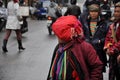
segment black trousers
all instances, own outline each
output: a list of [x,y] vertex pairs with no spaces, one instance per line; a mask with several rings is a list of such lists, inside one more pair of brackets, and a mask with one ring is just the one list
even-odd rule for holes
[[117,56],[110,56],[110,61],[109,59],[110,63],[109,62],[110,68],[109,66],[110,69],[109,76],[109,80],[120,80],[120,64],[117,63]]

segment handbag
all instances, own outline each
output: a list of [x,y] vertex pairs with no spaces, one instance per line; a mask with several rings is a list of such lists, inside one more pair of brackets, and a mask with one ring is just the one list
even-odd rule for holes
[[23,16],[17,15],[18,22],[19,20],[21,22],[23,20],[22,17]]
[[62,15],[63,14],[59,12],[61,11],[57,10],[56,11],[55,13],[57,17],[61,17]]
[[27,21],[23,21],[23,24],[21,24],[21,32],[22,34],[28,32],[28,25]]

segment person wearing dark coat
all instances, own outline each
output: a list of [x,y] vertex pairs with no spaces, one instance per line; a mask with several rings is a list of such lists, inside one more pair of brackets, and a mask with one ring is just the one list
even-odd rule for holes
[[87,18],[86,19],[84,18],[80,19],[81,22],[83,26],[83,30],[85,38],[85,40],[91,44],[93,46],[97,53],[100,59],[104,65],[103,70],[103,72],[107,71],[105,70],[107,65],[107,57],[105,51],[103,50],[105,38],[108,31],[108,27],[109,28],[107,24],[108,23],[103,20],[101,20],[99,15],[100,13],[100,9],[99,5],[95,4],[91,4],[89,7],[89,14]]
[[[101,80],[103,64],[100,60],[94,48],[89,43],[85,41],[84,37],[81,23],[78,20],[78,15],[72,14],[73,13],[69,14],[71,15],[63,16],[57,19],[55,23],[53,23],[52,27],[53,31],[57,37],[58,38],[58,42],[57,46],[56,46],[53,54],[51,63],[48,75],[47,80]],[[66,22],[60,23],[59,22],[65,18],[67,18]],[[75,8],[76,12],[78,12],[78,9],[80,8]],[[67,22],[69,23],[68,25],[66,24]],[[60,24],[55,24],[58,23]],[[63,25],[58,25],[61,24]]]

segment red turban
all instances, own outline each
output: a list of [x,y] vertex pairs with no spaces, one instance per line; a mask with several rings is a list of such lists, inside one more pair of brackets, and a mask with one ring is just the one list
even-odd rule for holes
[[58,38],[67,42],[68,41],[72,40],[73,36],[77,36],[81,34],[83,32],[81,26],[81,24],[75,16],[69,15],[67,16],[63,16],[57,19],[56,22],[53,23],[52,28],[52,29],[55,34],[55,36],[56,34]]

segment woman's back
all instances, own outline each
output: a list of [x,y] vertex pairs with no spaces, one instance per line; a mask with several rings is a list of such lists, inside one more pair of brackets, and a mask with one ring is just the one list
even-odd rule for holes
[[17,11],[19,7],[18,3],[13,3],[15,2],[11,1],[8,3],[7,10],[8,8],[8,15],[11,16],[9,15],[13,16],[17,14]]

